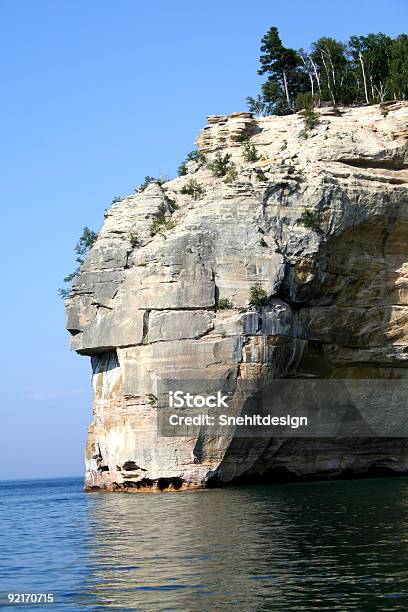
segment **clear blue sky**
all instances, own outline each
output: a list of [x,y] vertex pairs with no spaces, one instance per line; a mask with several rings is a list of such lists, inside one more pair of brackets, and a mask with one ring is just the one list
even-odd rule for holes
[[63,276],[74,268],[73,248],[84,224],[98,230],[111,197],[128,193],[148,174],[175,174],[179,163],[194,146],[194,140],[207,115],[245,110],[245,96],[258,93],[260,79],[257,75],[260,38],[271,25],[278,25],[284,44],[303,48],[323,34],[346,40],[349,35],[380,31],[396,36],[408,22],[408,3],[403,0],[280,1],[192,0],[0,0],[0,44],[1,114],[0,184],[2,193],[1,364],[0,479],[83,474],[83,445],[91,414],[90,372],[89,359],[69,353],[62,303],[57,294]]

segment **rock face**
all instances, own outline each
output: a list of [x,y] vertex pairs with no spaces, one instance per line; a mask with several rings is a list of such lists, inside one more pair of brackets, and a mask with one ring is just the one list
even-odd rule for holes
[[[66,303],[67,323],[74,351],[92,358],[95,417],[90,427],[86,452],[86,487],[113,490],[150,491],[283,479],[334,477],[387,472],[408,473],[408,444],[404,438],[319,439],[237,438],[233,434],[215,437],[204,427],[191,437],[160,437],[157,428],[158,381],[169,379],[208,380],[222,389],[226,381],[236,387],[245,379],[254,387],[269,379],[407,379],[408,349],[408,102],[360,108],[319,110],[320,123],[306,132],[302,116],[253,118],[248,112],[209,118],[196,143],[206,160],[187,163],[187,175],[159,184],[153,181],[147,188],[112,205]],[[270,297],[269,305],[257,311],[249,307],[250,288],[259,282]],[[231,155],[228,175],[215,177],[209,166],[218,153]],[[245,161],[245,137],[256,147],[258,161]],[[180,191],[193,179],[203,188],[196,198]],[[151,236],[152,222],[162,221],[158,232]],[[216,309],[216,305],[227,298],[226,308]]]

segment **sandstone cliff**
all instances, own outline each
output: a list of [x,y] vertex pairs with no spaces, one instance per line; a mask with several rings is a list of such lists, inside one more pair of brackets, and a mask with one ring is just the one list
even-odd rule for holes
[[[382,470],[399,473],[408,472],[408,445],[404,439],[298,439],[214,437],[204,428],[195,436],[172,438],[158,436],[156,417],[159,379],[208,379],[220,383],[250,379],[253,384],[266,378],[381,379],[407,379],[408,263],[408,103],[394,103],[373,107],[319,110],[320,124],[305,133],[303,116],[253,118],[249,113],[210,117],[196,144],[207,160],[187,163],[188,174],[161,184],[153,182],[145,190],[111,205],[97,240],[76,279],[66,309],[73,350],[92,357],[94,413],[86,451],[86,486],[112,490],[153,490],[207,486],[236,482],[273,481],[277,478],[334,477],[347,473],[366,474]],[[269,305],[256,312],[248,306],[250,289],[258,281],[271,297]],[[230,154],[235,170],[222,177],[215,177],[209,168],[217,153]],[[248,136],[261,159],[253,163],[244,160],[242,140]],[[204,189],[196,198],[179,192],[193,178]],[[150,232],[153,220],[167,220],[153,237]],[[216,304],[227,298],[228,307],[218,311]]]

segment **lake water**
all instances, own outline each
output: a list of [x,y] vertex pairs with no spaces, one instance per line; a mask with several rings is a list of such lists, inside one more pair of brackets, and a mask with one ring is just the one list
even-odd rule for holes
[[47,605],[0,606],[1,609],[60,610],[120,610],[165,611],[239,610],[246,611],[275,610],[280,612],[306,610],[408,610],[408,478],[383,479],[298,484],[159,494],[83,494],[81,479],[0,482],[0,562],[1,566],[0,593],[17,592],[55,593],[55,603]]

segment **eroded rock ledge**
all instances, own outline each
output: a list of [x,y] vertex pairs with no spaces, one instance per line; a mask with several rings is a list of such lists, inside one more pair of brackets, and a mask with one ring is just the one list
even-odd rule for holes
[[[283,377],[390,379],[407,379],[408,261],[408,103],[393,103],[385,111],[378,106],[320,111],[320,124],[304,137],[302,116],[253,118],[249,113],[210,117],[196,142],[207,163],[189,162],[187,175],[161,184],[151,183],[145,191],[127,197],[110,207],[98,238],[75,281],[66,309],[73,350],[92,357],[95,416],[88,435],[86,485],[89,490],[155,491],[216,486],[234,483],[408,472],[408,445],[404,439],[318,440],[236,439],[232,436],[214,439],[205,429],[195,438],[158,438],[155,405],[148,400],[156,392],[158,378],[207,378],[218,382],[248,379],[255,381]],[[208,167],[218,152],[229,153],[237,171],[228,177],[215,178]],[[256,313],[248,307],[250,287],[259,281],[271,297],[270,305]],[[242,135],[249,137],[261,159],[255,162],[244,161]],[[179,192],[193,178],[205,191],[197,200]],[[172,223],[152,237],[150,226],[160,214]],[[233,307],[217,311],[216,303],[228,297]],[[130,234],[137,233],[139,246],[131,248]]]

